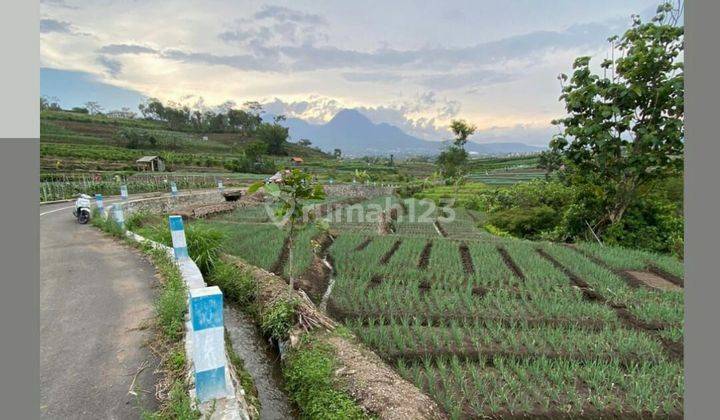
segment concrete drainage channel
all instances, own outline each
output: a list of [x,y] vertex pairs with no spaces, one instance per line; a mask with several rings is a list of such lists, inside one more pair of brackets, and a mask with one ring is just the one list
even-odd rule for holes
[[224,314],[225,326],[231,339],[233,350],[244,360],[245,368],[252,377],[257,391],[260,404],[260,418],[269,420],[274,419],[290,418],[294,409],[283,389],[283,384],[281,368],[279,364],[279,355],[262,336],[256,327],[254,321],[233,304],[225,304]]

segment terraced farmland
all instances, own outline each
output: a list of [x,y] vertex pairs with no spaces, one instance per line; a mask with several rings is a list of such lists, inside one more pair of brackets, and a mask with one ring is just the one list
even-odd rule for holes
[[[684,296],[682,285],[682,264],[674,258],[589,244],[571,246],[494,237],[477,228],[483,216],[457,208],[454,220],[446,220],[447,212],[419,201],[380,197],[352,205],[348,202],[329,211],[331,240],[313,224],[302,228],[294,245],[295,274],[305,278],[300,284],[318,304],[331,275],[335,283],[326,303],[329,315],[342,322],[398,372],[437,401],[452,418],[505,417],[585,418],[610,417],[682,417],[684,378],[682,355]],[[241,208],[233,213],[193,223],[209,223],[227,232],[224,250],[258,266],[289,276],[289,268],[282,263],[286,249],[285,234],[267,221],[264,206]],[[378,206],[389,214],[392,228],[387,234],[378,234],[378,224],[352,215]],[[332,270],[308,277],[319,257],[332,262]],[[408,218],[411,209],[429,220],[420,221]]]

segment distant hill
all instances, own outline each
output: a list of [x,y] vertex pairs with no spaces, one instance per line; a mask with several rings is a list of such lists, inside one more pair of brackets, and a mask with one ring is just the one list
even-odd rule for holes
[[[289,128],[291,141],[297,141],[304,138],[311,140],[313,146],[329,152],[336,148],[340,148],[345,156],[384,155],[392,153],[399,157],[405,155],[436,155],[446,146],[448,142],[430,141],[409,135],[397,127],[386,123],[375,124],[357,110],[346,109],[340,111],[328,122],[324,124],[312,124],[298,118],[289,118],[282,123]],[[518,153],[531,153],[543,150],[542,148],[521,143],[480,143],[469,141],[465,149],[474,154],[485,155],[504,155]],[[272,115],[265,115],[266,120],[272,119]]]

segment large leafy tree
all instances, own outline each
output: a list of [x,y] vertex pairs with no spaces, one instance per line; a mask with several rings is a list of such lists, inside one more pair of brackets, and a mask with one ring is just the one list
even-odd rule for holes
[[683,65],[683,27],[677,25],[678,11],[669,4],[662,4],[652,21],[645,23],[637,16],[633,16],[633,25],[620,37],[610,37],[612,56],[601,63],[602,76],[592,72],[589,57],[580,57],[575,60],[571,77],[561,74],[562,93],[560,98],[565,104],[567,116],[552,122],[563,127],[563,132],[551,139],[551,150],[562,155],[566,182],[585,187],[592,186],[599,191],[595,201],[594,230],[599,233],[621,220],[627,209],[635,202],[640,188],[654,181],[682,171],[684,138]]

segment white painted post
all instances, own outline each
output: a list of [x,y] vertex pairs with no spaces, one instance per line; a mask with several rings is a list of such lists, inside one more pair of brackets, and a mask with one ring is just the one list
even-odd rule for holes
[[99,214],[102,216],[104,212],[103,199],[103,198],[102,194],[95,194],[96,203]]
[[218,180],[217,186],[218,184],[218,189],[220,192],[221,194],[223,191],[223,184],[222,180]]
[[123,201],[127,201],[128,197],[128,192],[127,185],[121,185],[120,189],[122,202]]
[[226,381],[226,362],[224,342],[223,307],[223,296],[221,290],[216,286],[190,289],[190,319],[192,326],[192,356],[195,373],[195,385],[197,397],[202,403],[214,398],[224,397],[228,395],[228,389]]
[[171,215],[169,218],[169,222],[171,233],[174,253],[176,260],[184,260],[189,258],[182,217],[178,215]]
[[113,205],[113,209],[114,217],[116,223],[120,228],[124,229],[124,217],[123,210],[121,204],[118,203]]
[[171,194],[173,198],[176,198],[178,193],[177,186],[175,181],[171,181],[170,185],[171,187]]

